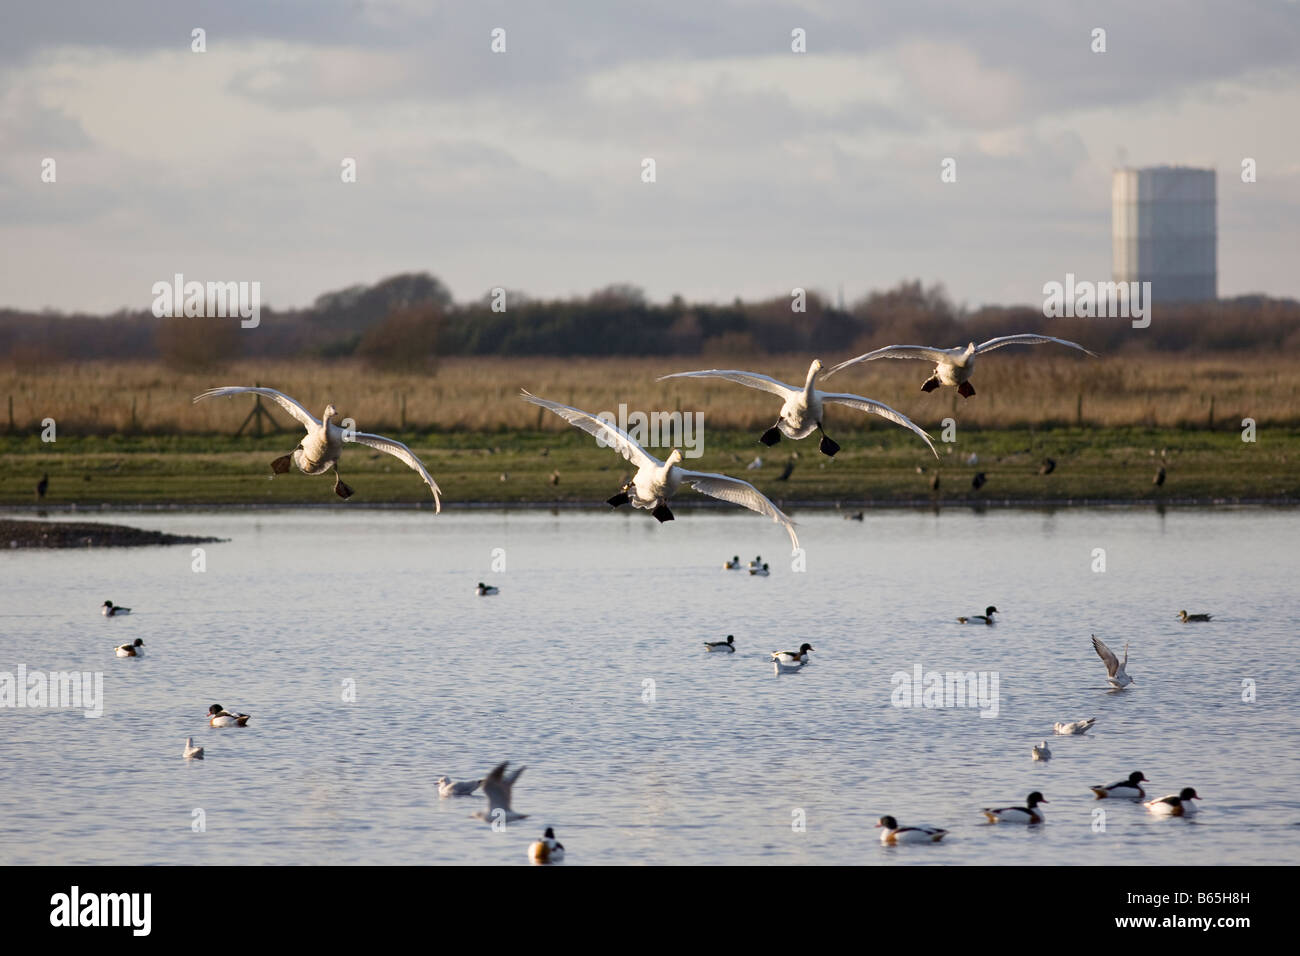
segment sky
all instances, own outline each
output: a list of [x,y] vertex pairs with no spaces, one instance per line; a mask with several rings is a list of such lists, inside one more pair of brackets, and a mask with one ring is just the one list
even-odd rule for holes
[[[654,301],[772,298],[798,286],[851,300],[907,278],[943,284],[956,302],[970,306],[1041,302],[1044,282],[1110,278],[1110,175],[1117,165],[1183,164],[1218,170],[1219,293],[1300,297],[1300,4],[1289,0],[1101,2],[890,0],[798,3],[600,0],[443,3],[411,0],[48,0],[5,5],[0,58],[0,307],[100,311],[147,308],[158,280],[259,281],[264,306],[306,306],[320,293],[406,271],[431,271],[463,302],[499,286],[541,297],[580,295],[617,282],[638,285]],[[955,159],[956,182],[940,181],[944,159]],[[1241,182],[1244,158],[1255,160],[1256,182]],[[793,30],[805,31],[806,53],[792,52]],[[356,160],[356,182],[343,182],[344,160]],[[206,52],[192,51],[194,29],[203,29]],[[654,159],[655,182],[643,182],[644,159]],[[1095,29],[1105,30],[1105,52],[1093,52]],[[505,52],[492,51],[495,29],[504,30]]]

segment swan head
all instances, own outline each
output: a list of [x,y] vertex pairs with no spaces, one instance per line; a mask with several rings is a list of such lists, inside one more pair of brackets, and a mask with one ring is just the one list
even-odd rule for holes
[[683,455],[680,449],[674,448],[668,456],[665,463],[669,466],[673,466],[679,464],[683,459]]
[[324,410],[322,421],[326,423],[330,422],[338,413],[334,403],[329,403]]

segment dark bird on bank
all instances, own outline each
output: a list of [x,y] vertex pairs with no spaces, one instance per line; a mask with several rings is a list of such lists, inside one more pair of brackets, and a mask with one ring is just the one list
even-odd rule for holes
[[986,482],[987,481],[985,473],[979,472],[974,475],[971,484],[973,489],[977,490],[981,489]]
[[1166,470],[1164,466],[1161,466],[1156,473],[1153,479],[1153,484],[1158,487],[1164,484],[1166,477]]
[[1041,475],[1049,475],[1055,470],[1056,462],[1049,457],[1042,460],[1038,473]]
[[553,486],[558,486],[560,478],[560,474],[558,469],[553,471],[549,477],[549,483]]
[[48,490],[49,482],[48,473],[45,473],[36,486],[36,496],[38,501],[44,498]]
[[936,472],[932,477],[929,483],[929,485],[932,491],[938,491],[940,487],[940,475]]
[[790,477],[795,467],[795,456],[792,456],[787,462],[781,474],[775,479],[778,481],[787,481]]
[[849,515],[845,516],[846,520],[860,521],[864,521],[864,512],[859,511],[859,512]]

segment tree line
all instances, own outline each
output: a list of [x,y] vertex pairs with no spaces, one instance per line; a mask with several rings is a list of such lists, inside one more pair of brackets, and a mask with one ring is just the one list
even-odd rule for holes
[[432,368],[440,356],[561,356],[670,355],[729,356],[798,353],[837,357],[889,344],[955,346],[1013,332],[1039,332],[1070,339],[1105,353],[1143,351],[1208,353],[1300,349],[1300,301],[1252,296],[1194,304],[1155,304],[1151,327],[1136,330],[1122,318],[1045,318],[1040,306],[992,306],[971,310],[955,305],[941,286],[908,280],[838,308],[816,292],[731,304],[689,303],[678,296],[663,304],[652,303],[634,286],[618,283],[579,298],[544,300],[500,289],[475,301],[457,304],[443,283],[428,273],[409,273],[324,294],[305,309],[279,310],[264,306],[257,329],[240,329],[238,318],[156,318],[147,310],[94,315],[0,309],[0,356],[14,363],[52,363],[101,359],[160,360],[176,368],[197,368],[242,357],[358,359],[387,368]]

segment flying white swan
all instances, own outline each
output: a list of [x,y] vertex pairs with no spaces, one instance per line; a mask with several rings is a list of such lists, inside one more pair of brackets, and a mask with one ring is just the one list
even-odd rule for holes
[[1124,658],[1122,664],[1104,642],[1092,635],[1092,644],[1097,654],[1103,661],[1107,670],[1108,680],[1112,688],[1121,689],[1130,684],[1134,683],[1133,679],[1127,675],[1126,670],[1128,655],[1128,646],[1126,642]]
[[630,503],[634,508],[650,511],[660,523],[675,519],[666,502],[684,484],[701,493],[768,516],[786,528],[796,552],[799,544],[791,519],[748,482],[719,474],[696,472],[677,466],[683,457],[679,449],[673,449],[666,461],[661,461],[648,453],[623,430],[612,424],[578,409],[537,397],[524,390],[521,395],[525,400],[554,412],[575,426],[595,436],[619,452],[624,458],[638,467],[636,475],[607,503],[616,508]]
[[827,456],[834,456],[841,447],[827,436],[823,427],[824,404],[828,403],[844,405],[877,415],[911,430],[923,439],[938,459],[931,437],[907,417],[881,402],[853,394],[825,392],[816,388],[816,379],[823,367],[819,360],[814,360],[810,365],[805,384],[801,387],[789,385],[762,374],[745,371],[715,369],[676,373],[660,377],[659,381],[677,377],[720,378],[777,395],[783,402],[778,422],[761,436],[760,441],[769,447],[777,444],[782,434],[796,440],[807,437],[815,430],[822,433],[819,448]]
[[827,378],[844,369],[861,363],[881,358],[906,359],[917,359],[934,362],[936,367],[930,378],[920,388],[928,393],[941,385],[954,386],[963,397],[975,396],[975,388],[968,382],[974,370],[976,357],[988,351],[1010,345],[1055,343],[1075,348],[1097,358],[1095,353],[1073,342],[1040,334],[1016,334],[994,338],[977,345],[972,341],[964,348],[943,349],[935,347],[904,345],[887,346],[843,362],[831,368],[823,377]]
[[249,392],[267,396],[276,401],[305,427],[307,435],[293,452],[272,462],[273,474],[282,474],[289,471],[291,464],[296,464],[304,474],[316,476],[333,469],[336,480],[334,490],[343,500],[352,496],[353,490],[341,481],[337,468],[344,441],[359,443],[394,456],[418,473],[430,488],[434,496],[436,513],[440,513],[440,489],[424,465],[405,444],[383,436],[343,429],[331,421],[338,413],[332,402],[323,411],[323,423],[310,414],[298,401],[276,390],[263,387],[219,387],[207,390],[193,399],[195,403],[209,398],[229,396]]

